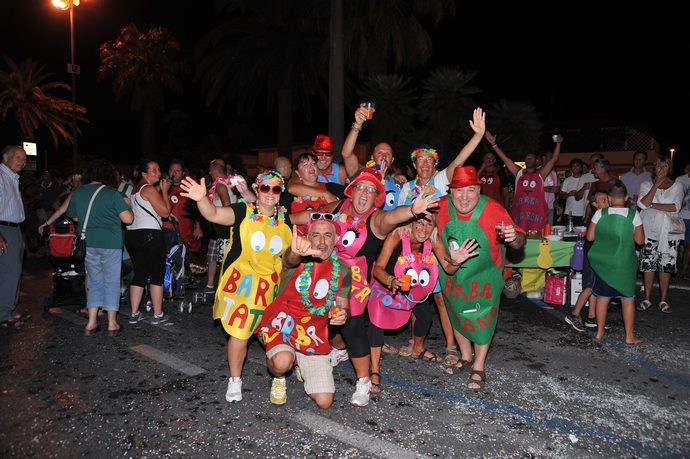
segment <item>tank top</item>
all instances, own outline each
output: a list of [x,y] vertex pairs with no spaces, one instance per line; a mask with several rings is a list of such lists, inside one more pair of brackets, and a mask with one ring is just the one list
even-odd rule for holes
[[134,216],[134,220],[132,224],[127,226],[128,230],[148,229],[161,230],[162,224],[162,219],[153,208],[152,204],[141,196],[141,191],[146,186],[151,186],[146,184],[141,187],[139,191],[131,195],[132,209]]

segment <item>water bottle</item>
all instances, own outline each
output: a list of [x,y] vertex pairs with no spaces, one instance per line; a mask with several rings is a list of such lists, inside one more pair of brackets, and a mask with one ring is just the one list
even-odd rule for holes
[[573,225],[572,212],[571,210],[568,214],[568,233],[572,233],[573,231]]

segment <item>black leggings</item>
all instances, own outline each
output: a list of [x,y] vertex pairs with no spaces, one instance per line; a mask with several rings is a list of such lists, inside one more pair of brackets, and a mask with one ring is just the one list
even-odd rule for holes
[[151,285],[163,285],[164,278],[166,267],[166,247],[163,235],[161,230],[141,229],[137,230],[128,230],[125,234],[125,244],[132,261],[134,273],[131,285],[142,287],[146,286],[147,279],[150,279]]
[[[416,320],[414,324],[413,335],[417,337],[425,337],[431,327],[434,308],[432,307],[431,303],[428,299],[424,301],[416,304],[412,311],[415,316]],[[368,330],[368,339],[371,347],[382,347],[384,343],[384,330],[375,325],[370,323]]]
[[369,341],[367,337],[367,328],[372,326],[369,321],[368,314],[365,309],[364,313],[350,318],[340,329],[342,336],[345,341],[348,354],[351,358],[367,357],[370,353],[370,348]]

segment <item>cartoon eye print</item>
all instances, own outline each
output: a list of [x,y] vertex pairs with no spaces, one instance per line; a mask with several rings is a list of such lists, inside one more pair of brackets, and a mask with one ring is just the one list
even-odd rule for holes
[[418,273],[412,268],[408,268],[404,273],[411,276],[411,284],[410,284],[413,288],[419,282]]
[[266,237],[264,233],[259,231],[253,233],[250,239],[250,245],[254,251],[261,251],[264,247],[266,243]]
[[388,191],[385,198],[385,204],[388,206],[393,206],[395,203],[395,192],[393,191]]
[[321,279],[317,281],[317,282],[314,288],[313,295],[316,300],[324,299],[328,293],[329,287],[329,283],[327,279]]
[[178,196],[171,196],[171,201],[173,204],[177,204],[179,201],[179,200]]
[[419,284],[422,286],[426,286],[429,284],[430,280],[430,274],[428,270],[426,269],[422,269],[422,270],[419,274]]
[[534,189],[535,188],[537,184],[535,180],[532,180],[529,184],[530,188]]
[[277,235],[273,235],[275,236],[272,236],[269,242],[269,252],[274,255],[280,253],[280,252],[283,247],[283,242],[281,238]]
[[344,234],[341,240],[341,243],[343,247],[348,247],[352,245],[355,241],[359,235],[358,231],[357,231],[353,229],[348,229]]
[[529,181],[528,179],[524,179],[522,182],[522,186],[526,188],[527,187],[529,186]]
[[[296,280],[295,281],[295,287],[298,292],[300,291],[300,280],[301,276],[297,276]],[[309,276],[306,280],[307,284],[306,289],[308,290],[311,284],[311,276]]]
[[490,177],[486,179],[485,182],[487,185],[491,185],[493,183],[494,179],[493,177]]
[[484,185],[485,183],[486,185],[487,181],[486,177],[481,177],[480,180]]

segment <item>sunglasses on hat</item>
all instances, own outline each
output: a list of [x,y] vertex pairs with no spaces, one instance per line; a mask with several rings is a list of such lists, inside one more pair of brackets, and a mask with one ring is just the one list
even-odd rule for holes
[[330,213],[322,213],[314,212],[310,214],[310,220],[316,221],[321,220],[326,220],[331,221],[335,220],[335,218],[334,214]]
[[260,192],[267,193],[272,190],[273,194],[280,194],[282,191],[282,187],[278,185],[276,185],[272,187],[268,185],[264,184],[258,186],[258,188]]

